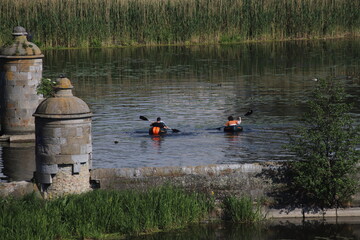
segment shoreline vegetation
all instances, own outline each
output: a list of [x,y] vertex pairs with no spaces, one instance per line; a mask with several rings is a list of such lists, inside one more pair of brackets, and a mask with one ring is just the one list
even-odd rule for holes
[[4,45],[12,39],[12,28],[19,25],[25,27],[32,37],[31,41],[42,48],[73,48],[172,45],[220,44],[248,42],[338,38],[345,37],[360,37],[360,1],[346,0],[212,0],[75,0],[70,1],[54,0],[50,1],[40,0],[2,0],[0,4],[0,46]]
[[206,195],[202,193],[188,192],[179,188],[170,186],[149,189],[144,192],[127,190],[120,191],[96,190],[81,195],[70,195],[50,200],[42,199],[34,193],[18,199],[9,197],[0,199],[0,235],[5,239],[112,239],[121,239],[131,235],[147,234],[174,229],[184,228],[190,225],[210,220],[217,207],[222,209],[226,220],[239,223],[249,223],[258,222],[263,219],[259,209],[260,205],[254,206],[252,200],[245,196],[241,198],[225,197],[222,202],[216,204],[213,195]]

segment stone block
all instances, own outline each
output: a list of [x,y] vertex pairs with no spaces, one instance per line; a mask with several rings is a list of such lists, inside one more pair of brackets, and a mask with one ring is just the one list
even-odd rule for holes
[[80,154],[87,154],[91,152],[92,152],[92,144],[84,144],[80,146]]
[[36,179],[37,183],[46,184],[51,184],[52,182],[52,178],[50,174],[38,173],[36,175]]
[[8,65],[4,65],[6,66],[5,70],[13,72],[17,72],[18,71],[17,66],[18,65],[12,65],[6,64]]
[[46,136],[45,138],[45,135],[41,135],[44,137],[42,137],[42,141],[44,145],[50,145],[48,146],[55,145],[60,145],[60,138],[54,138],[50,136]]
[[0,183],[0,196],[3,197],[9,197],[7,196],[16,197],[21,197],[27,194],[33,193],[34,192],[38,192],[36,185],[30,182],[22,181],[18,181],[16,182],[4,183]]
[[17,86],[25,87],[28,86],[28,81],[26,80],[17,80],[15,83],[16,87]]
[[89,158],[88,154],[81,154],[79,155],[71,155],[71,160],[72,158],[73,163],[84,163],[88,162]]
[[40,81],[39,82],[39,78],[37,78],[33,75],[31,79],[29,81],[28,79],[27,85],[32,89],[36,90],[37,85],[39,85]]
[[81,164],[78,162],[74,164],[73,167],[73,174],[76,174],[80,172],[81,168]]
[[79,154],[81,152],[81,148],[79,144],[77,144],[73,143],[77,141],[72,141],[74,142],[69,142],[69,144],[64,145],[60,147],[61,149],[61,153],[64,154]]
[[58,171],[58,165],[56,164],[39,164],[41,165],[37,166],[37,170],[39,173],[52,174],[56,174]]
[[75,138],[77,136],[76,133],[76,128],[72,127],[65,127],[67,128],[63,128],[61,129],[62,133],[62,136],[69,138]]
[[82,127],[77,127],[76,130],[76,136],[78,137],[82,137],[83,136],[83,132],[84,132]]
[[92,155],[90,152],[89,157],[89,162],[88,160],[89,169],[92,169],[93,167]]
[[41,132],[43,136],[47,136],[48,138],[53,137],[58,137],[53,135],[55,135],[55,129],[51,128],[42,128],[42,131]]
[[4,76],[4,77],[6,80],[7,81],[12,81],[14,78],[14,73],[12,72],[6,72]]
[[29,81],[29,75],[31,75],[27,72],[16,72],[18,73],[14,73],[13,78],[14,80],[19,81],[19,80],[22,81]]
[[45,144],[40,145],[42,146],[37,146],[37,150],[39,154],[50,155],[54,155],[54,156],[59,154],[61,153],[60,149],[61,150],[59,145],[53,145]]
[[27,60],[29,61],[23,62],[22,63],[18,65],[18,72],[26,72],[26,73],[31,71],[30,69],[33,64],[33,61],[31,60]]
[[[15,119],[16,116],[16,110],[12,108],[8,108],[6,111],[6,116],[8,120],[8,122],[12,120],[13,119]],[[15,120],[13,120],[15,121],[17,120]]]
[[33,60],[34,64],[40,65],[42,68],[43,59],[39,58]]

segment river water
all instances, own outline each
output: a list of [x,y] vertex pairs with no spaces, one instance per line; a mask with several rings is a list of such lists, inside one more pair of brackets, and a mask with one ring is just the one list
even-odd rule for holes
[[356,240],[360,239],[360,221],[352,219],[345,219],[336,221],[335,219],[320,220],[322,219],[302,221],[297,219],[281,220],[274,220],[260,224],[219,223],[215,223],[195,225],[189,227],[185,229],[142,236],[130,238],[128,239],[137,240],[222,240],[267,240],[284,239],[301,240],[336,240]]
[[[326,41],[277,42],[271,43],[230,45],[117,48],[74,50],[45,50],[43,77],[54,79],[63,73],[69,78],[74,86],[73,94],[87,102],[94,115],[92,127],[93,139],[93,168],[100,168],[182,166],[288,160],[293,156],[281,147],[289,140],[287,135],[302,116],[309,93],[317,85],[316,78],[334,77],[345,84],[349,97],[349,102],[354,103],[353,115],[358,123],[360,118],[360,80],[360,42],[353,40],[330,40]],[[0,148],[0,177],[6,180],[18,180],[31,179],[34,168],[34,146],[2,144]],[[148,132],[149,122],[138,119],[142,115],[153,121],[159,116],[171,127],[182,131],[159,138],[149,137]],[[230,135],[216,129],[224,124],[229,115],[242,116],[243,133]],[[247,117],[243,116],[250,108],[254,113]]]

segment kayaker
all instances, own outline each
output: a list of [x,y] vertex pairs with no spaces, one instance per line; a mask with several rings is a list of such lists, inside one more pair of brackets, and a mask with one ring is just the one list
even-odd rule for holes
[[165,124],[162,120],[161,122],[161,117],[158,117],[156,121],[150,124],[150,126],[155,127],[157,127],[169,129]]
[[162,122],[160,117],[158,117],[156,121],[156,122],[151,123],[150,125],[152,128],[150,130],[152,135],[153,134],[159,134],[161,131],[161,129],[169,129],[171,128],[167,127],[163,121]]
[[229,116],[228,118],[228,122],[226,122],[225,126],[235,126],[240,124],[241,122],[241,117],[239,117],[239,120],[234,120],[233,116]]

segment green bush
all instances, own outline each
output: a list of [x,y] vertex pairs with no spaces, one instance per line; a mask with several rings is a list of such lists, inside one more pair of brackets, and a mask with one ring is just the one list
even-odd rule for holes
[[317,82],[316,88],[313,92],[311,98],[308,102],[308,110],[304,116],[302,123],[297,129],[295,133],[291,134],[290,143],[287,147],[297,155],[297,160],[287,163],[288,177],[288,187],[297,203],[303,206],[310,207],[326,208],[344,206],[351,198],[356,191],[358,183],[355,175],[358,171],[357,165],[360,158],[360,152],[356,147],[360,145],[359,126],[355,126],[352,117],[349,112],[351,108],[351,104],[347,103],[346,94],[343,88],[337,80],[329,79],[322,79]]
[[37,94],[41,94],[46,98],[54,96],[54,86],[56,85],[56,81],[52,81],[51,79],[47,78],[42,78],[40,83],[37,87]]

